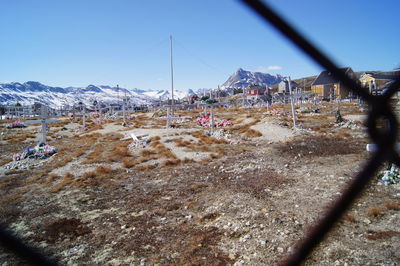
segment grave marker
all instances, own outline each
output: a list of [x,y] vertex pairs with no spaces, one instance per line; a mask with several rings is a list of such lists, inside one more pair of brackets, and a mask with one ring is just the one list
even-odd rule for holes
[[291,81],[290,76],[288,79],[289,91],[292,97],[291,98],[291,107],[293,119],[293,126],[295,129],[296,125],[296,121],[297,119],[295,111],[294,102],[293,95],[294,97],[294,95],[291,88]]
[[41,108],[41,112],[40,116],[41,120],[29,120],[24,123],[27,124],[41,124],[42,132],[42,142],[45,143],[46,141],[46,134],[47,124],[49,123],[58,122],[61,120],[48,120],[49,116],[48,109],[48,107],[44,105],[42,105]]
[[169,128],[170,126],[170,121],[176,120],[180,120],[181,118],[182,117],[177,117],[171,116],[171,108],[173,108],[173,106],[169,105],[164,106],[167,107],[167,117],[163,118],[163,117],[157,119],[162,120],[166,120],[166,128]]

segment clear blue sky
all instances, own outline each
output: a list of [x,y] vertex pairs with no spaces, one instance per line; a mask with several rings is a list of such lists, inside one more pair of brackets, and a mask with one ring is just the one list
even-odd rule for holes
[[[174,36],[175,89],[215,88],[240,67],[247,70],[290,75],[295,78],[318,74],[321,69],[300,52],[274,30],[240,2],[232,0],[60,0],[1,0],[0,5],[0,82],[14,81],[23,82],[32,80],[55,86],[86,86],[90,84],[118,85],[125,87],[151,89],[170,89],[169,50],[169,34]],[[399,0],[373,0],[369,1],[345,0],[326,1],[316,0],[273,0],[271,5],[321,48],[329,53],[340,66],[352,66],[354,71],[371,70],[388,70],[400,66],[400,39]]]

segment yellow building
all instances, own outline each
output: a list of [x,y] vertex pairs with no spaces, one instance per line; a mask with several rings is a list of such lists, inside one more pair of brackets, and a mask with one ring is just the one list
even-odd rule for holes
[[398,77],[400,77],[400,71],[398,70],[394,70],[392,71],[384,71],[386,72],[379,71],[363,72],[365,73],[361,74],[360,79],[361,86],[367,89],[372,93],[376,93],[382,90],[386,85],[387,84]]
[[[346,98],[349,96],[349,91],[343,84],[340,80],[334,77],[331,72],[326,70],[320,73],[311,85],[311,92],[316,94],[317,96],[325,99]],[[354,71],[349,67],[344,68],[340,69],[345,72],[350,78],[354,78]]]

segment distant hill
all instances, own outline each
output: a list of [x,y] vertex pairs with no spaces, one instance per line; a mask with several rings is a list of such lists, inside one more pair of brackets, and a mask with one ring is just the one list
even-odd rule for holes
[[[165,100],[172,97],[170,90],[148,90],[120,88],[102,85],[89,85],[86,87],[69,87],[65,88],[48,86],[36,81],[29,81],[24,83],[13,82],[9,83],[0,83],[0,104],[16,104],[17,102],[23,105],[28,105],[38,102],[55,108],[67,105],[72,105],[81,102],[90,105],[96,100],[105,103],[114,103],[121,100],[124,95],[128,96],[132,104],[148,104],[158,100]],[[186,96],[188,92],[182,92],[175,89],[174,94],[174,99],[180,99]]]
[[222,89],[234,88],[238,88],[243,89],[253,84],[260,85],[270,86],[278,83],[284,79],[281,75],[272,75],[267,73],[257,72],[246,71],[241,68],[239,68],[236,72],[231,75],[226,82],[225,82],[219,87]]

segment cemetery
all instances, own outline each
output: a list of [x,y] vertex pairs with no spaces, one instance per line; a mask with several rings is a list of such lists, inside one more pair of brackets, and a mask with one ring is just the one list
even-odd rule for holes
[[[29,242],[44,249],[64,264],[174,264],[230,264],[240,265],[249,264],[268,265],[276,263],[295,248],[295,243],[322,214],[322,210],[340,195],[342,189],[364,164],[369,155],[366,146],[370,143],[365,130],[365,112],[358,101],[326,102],[303,101],[302,97],[294,96],[286,100],[265,105],[226,106],[213,102],[191,106],[167,105],[143,111],[123,107],[119,110],[86,107],[82,105],[60,116],[43,106],[37,113],[28,113],[0,121],[0,187],[2,192],[0,199],[1,218]],[[370,261],[369,253],[374,250],[374,263],[389,260],[385,254],[399,248],[397,242],[389,242],[390,238],[399,236],[399,185],[380,181],[382,176],[377,176],[368,189],[331,233],[331,237],[322,243],[308,260],[328,265],[362,264]],[[22,122],[26,127],[6,127],[14,121]],[[7,260],[14,261],[12,255],[4,253]]]

